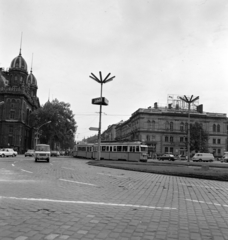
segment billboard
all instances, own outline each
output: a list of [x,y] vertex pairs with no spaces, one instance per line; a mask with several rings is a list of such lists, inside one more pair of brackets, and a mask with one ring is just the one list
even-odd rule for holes
[[[167,99],[167,105],[173,107],[171,108],[182,109],[186,109],[187,111],[188,107],[188,103],[187,103],[179,98],[182,97],[183,99],[185,95],[189,100],[192,97],[187,95],[173,94],[168,94]],[[190,108],[196,110],[197,110],[197,106],[199,106],[199,99],[197,99],[197,100],[190,104]]]

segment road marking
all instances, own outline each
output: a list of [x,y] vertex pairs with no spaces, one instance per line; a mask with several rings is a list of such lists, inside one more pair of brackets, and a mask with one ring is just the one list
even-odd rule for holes
[[13,163],[12,166],[15,166]]
[[34,173],[23,169],[20,170],[28,173]]
[[161,207],[151,206],[141,205],[123,204],[110,203],[100,202],[79,201],[59,200],[51,199],[46,199],[28,198],[24,198],[10,197],[0,196],[0,199],[8,199],[17,200],[34,201],[48,202],[63,203],[68,203],[79,204],[96,205],[112,206],[121,207],[126,207],[141,208],[154,209],[171,210],[177,210],[177,208],[167,207]]
[[114,177],[127,178],[126,176],[113,175],[109,174],[101,173],[96,173],[98,174],[108,176]]
[[186,201],[190,201],[198,203],[204,203],[205,204],[219,206],[228,207],[228,205],[225,205],[217,203],[208,202],[195,200],[189,199],[185,199]]
[[70,170],[74,170],[75,169],[64,167],[62,167],[62,168]]
[[60,179],[58,180],[65,181],[75,183],[87,185],[94,186],[98,186],[93,184],[87,183],[86,183],[74,181],[64,179]]

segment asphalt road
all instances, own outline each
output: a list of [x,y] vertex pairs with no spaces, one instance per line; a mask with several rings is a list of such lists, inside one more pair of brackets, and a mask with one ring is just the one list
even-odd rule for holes
[[15,158],[0,158],[0,240],[35,240],[39,239],[54,240],[66,239],[71,240],[79,239],[86,240],[100,240],[105,239],[112,240],[171,239],[208,239],[219,240],[228,239],[228,182],[214,181],[170,176],[106,168],[87,165],[87,161],[68,157],[51,158],[50,163],[42,162],[35,163],[33,158],[19,156]]

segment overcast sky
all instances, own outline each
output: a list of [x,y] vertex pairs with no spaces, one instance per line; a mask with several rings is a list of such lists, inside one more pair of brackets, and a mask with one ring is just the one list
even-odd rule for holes
[[88,127],[98,127],[99,115],[99,106],[91,104],[91,99],[100,96],[100,85],[89,77],[92,72],[98,77],[100,70],[105,77],[109,72],[115,79],[104,85],[103,94],[109,101],[109,105],[103,107],[102,126],[102,132],[110,125],[129,118],[133,112],[140,108],[147,108],[157,102],[161,105],[166,105],[168,94],[190,95],[199,96],[200,104],[204,104],[204,111],[211,112],[227,113],[228,75],[228,0],[107,0],[0,0],[0,30],[1,34],[0,51],[0,67],[8,68],[12,60],[19,54],[21,34],[23,31],[22,54],[30,69],[33,53],[33,73],[37,79],[38,85],[38,96],[42,105],[47,101],[50,95],[50,100],[57,99],[71,104],[71,108],[75,115],[75,119],[78,125],[76,140],[93,135],[97,132],[90,131]]

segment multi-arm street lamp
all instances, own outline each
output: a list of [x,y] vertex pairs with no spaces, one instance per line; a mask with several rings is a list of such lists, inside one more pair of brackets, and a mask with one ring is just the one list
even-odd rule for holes
[[179,97],[181,100],[187,103],[188,103],[188,137],[187,141],[188,151],[188,163],[190,160],[190,107],[191,103],[192,103],[200,98],[198,97],[200,96],[198,96],[194,98],[193,99],[193,94],[189,99],[185,94],[183,98],[181,97]]
[[35,127],[36,131],[35,142],[35,147],[36,147],[38,139],[38,133],[40,128],[45,125],[51,123],[51,121],[50,121],[43,123],[43,124],[36,128]]
[[102,105],[106,105],[108,104],[103,102],[107,99],[103,99],[102,95],[103,85],[104,84],[113,80],[114,77],[115,79],[115,76],[109,78],[109,77],[111,73],[110,73],[103,79],[102,80],[102,75],[101,71],[99,72],[100,78],[100,79],[96,77],[92,72],[91,75],[93,76],[88,76],[97,82],[101,84],[100,98],[98,99],[93,99],[98,101],[96,102],[98,103],[93,103],[96,104],[100,105],[99,117],[99,121],[98,136],[98,159],[96,160],[100,160],[100,152],[101,136],[101,119],[102,109]]

